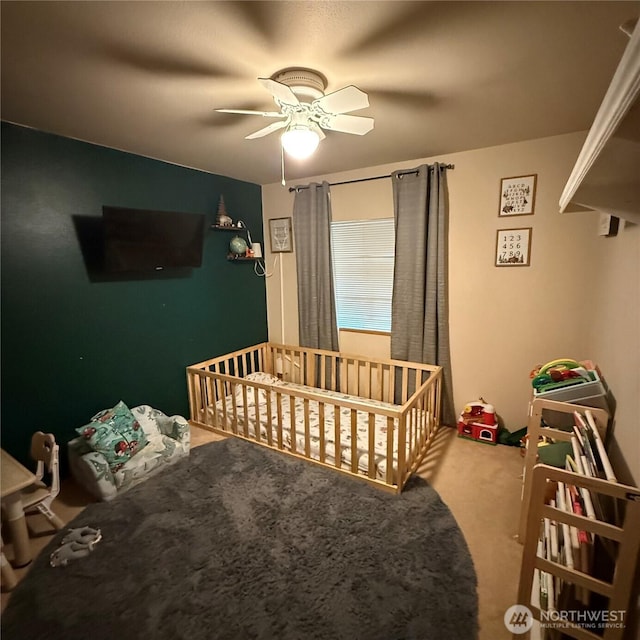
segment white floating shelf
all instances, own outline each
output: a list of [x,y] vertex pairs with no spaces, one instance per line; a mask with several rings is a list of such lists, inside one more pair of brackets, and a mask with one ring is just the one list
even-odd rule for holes
[[616,216],[640,224],[640,28],[636,25],[614,76],[560,199],[560,213],[591,210]]

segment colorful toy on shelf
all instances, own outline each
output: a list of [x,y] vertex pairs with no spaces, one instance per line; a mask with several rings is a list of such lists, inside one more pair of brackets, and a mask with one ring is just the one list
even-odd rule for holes
[[494,406],[485,402],[483,398],[478,399],[480,400],[468,403],[460,415],[457,425],[458,433],[459,437],[475,440],[486,443],[496,445],[497,441],[498,423]]
[[532,380],[532,385],[536,391],[540,393],[559,388],[592,381],[592,378],[586,368],[579,361],[568,359],[557,359],[548,363],[543,366],[539,366],[530,373]]

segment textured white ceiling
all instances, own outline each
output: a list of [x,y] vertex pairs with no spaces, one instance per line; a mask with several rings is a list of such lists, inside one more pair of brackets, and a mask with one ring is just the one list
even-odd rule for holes
[[271,122],[262,117],[215,113],[216,107],[273,110],[271,95],[256,81],[290,65],[315,68],[328,78],[327,93],[352,83],[369,94],[370,108],[352,114],[375,117],[375,130],[362,137],[330,131],[312,159],[287,162],[287,176],[293,179],[588,129],[629,39],[618,28],[621,23],[640,14],[640,2],[146,2],[20,2],[1,1],[2,119],[74,138],[260,184],[278,182],[280,175],[279,134],[248,141],[243,137]]

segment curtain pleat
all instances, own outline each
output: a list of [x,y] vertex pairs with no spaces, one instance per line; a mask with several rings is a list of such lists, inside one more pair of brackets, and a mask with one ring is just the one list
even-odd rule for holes
[[452,425],[456,422],[453,402],[448,310],[448,201],[445,164],[419,166],[415,173],[397,172],[392,174],[396,236],[394,276],[392,303],[391,358],[440,365],[443,369],[442,423]]
[[296,190],[294,202],[293,215],[296,255],[300,346],[338,351],[339,347],[331,253],[331,209],[329,184],[325,180],[322,184],[312,183],[306,188]]

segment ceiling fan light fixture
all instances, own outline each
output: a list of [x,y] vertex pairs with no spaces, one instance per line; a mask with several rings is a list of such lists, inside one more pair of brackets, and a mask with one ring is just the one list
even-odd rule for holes
[[223,112],[276,118],[279,120],[244,137],[250,140],[263,137],[276,131],[282,131],[280,153],[282,172],[282,182],[284,186],[284,153],[296,159],[307,159],[315,152],[321,140],[326,137],[324,130],[357,135],[364,135],[373,129],[374,123],[373,118],[346,114],[369,107],[368,95],[353,85],[349,85],[325,95],[327,80],[324,75],[311,69],[296,67],[291,67],[277,72],[270,77],[261,77],[257,80],[272,96],[280,111],[260,111],[241,109],[216,109]]
[[290,156],[299,159],[304,159],[309,157],[314,153],[318,146],[320,139],[319,135],[313,131],[306,125],[295,124],[288,127],[281,137],[281,142],[284,149]]

